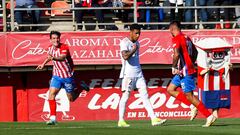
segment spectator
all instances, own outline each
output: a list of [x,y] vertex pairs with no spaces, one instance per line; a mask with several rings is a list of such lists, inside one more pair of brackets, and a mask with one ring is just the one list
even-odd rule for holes
[[[128,9],[124,9],[122,13],[122,22],[124,23],[128,23],[129,21],[129,14],[134,12],[132,11],[134,10]],[[133,6],[134,1],[132,0],[122,0],[124,8],[125,7],[129,7]],[[124,24],[124,29],[127,29],[125,30],[130,29],[128,27],[130,26],[126,24]]]
[[[185,9],[185,21],[188,22],[193,22],[193,11],[195,10],[191,9]],[[200,11],[200,18],[202,22],[207,22],[208,20],[208,16],[206,8],[201,8]],[[197,5],[202,6],[206,6],[207,2],[207,0],[197,0]],[[194,0],[185,0],[185,6],[194,6]],[[190,29],[194,28],[193,25],[186,25],[186,28]],[[209,28],[209,26],[205,24],[205,25],[202,26],[205,28]]]
[[[122,9],[123,5],[122,0],[112,0],[112,3],[113,7],[121,7]],[[115,10],[115,12],[119,12],[119,10]]]
[[[144,9],[138,9],[137,14],[137,18],[138,22],[146,22],[146,10]],[[146,1],[148,0],[137,0],[137,7],[144,6],[146,6]]]
[[[99,7],[113,7],[113,0],[96,0],[95,4],[96,3],[95,5],[92,6]],[[102,14],[103,22],[107,22],[105,20],[107,19],[103,17],[107,14],[112,14],[113,16],[113,10],[105,9],[103,11],[102,9]],[[103,26],[106,30],[118,30],[118,27],[114,25],[106,25],[105,27]],[[109,23],[114,23],[113,19],[111,18],[107,20]],[[119,2],[118,4],[120,4]],[[116,5],[116,2],[115,3]]]
[[[235,15],[237,22],[237,27],[239,27],[240,25],[240,7],[236,7],[235,10]],[[238,0],[233,0],[233,5],[240,5],[240,1]]]
[[[16,8],[38,8],[37,4],[36,6],[36,1],[34,0],[16,0]],[[40,10],[27,10],[27,14],[31,16],[31,20],[32,22],[30,23],[37,24],[39,23],[40,15]],[[15,17],[18,24],[23,24],[23,20],[25,13],[25,11],[22,11],[18,10],[16,11],[15,12]],[[34,31],[38,30],[38,27],[37,26],[33,26],[31,30]],[[24,29],[20,27],[19,30],[23,30]]]
[[[122,0],[112,0],[112,4],[114,8],[123,8],[124,7],[123,4]],[[123,9],[116,9],[118,10],[114,10],[114,12],[117,18],[118,18],[122,19],[122,15],[124,11]]]
[[170,22],[174,21],[172,20],[177,20],[181,22],[183,21],[183,9],[178,9],[178,6],[183,6],[183,0],[169,0],[170,4],[170,6],[175,7],[177,8],[173,9],[170,9]]
[[[133,18],[130,19],[129,17],[131,12],[132,14],[133,12],[133,10],[131,9],[125,9],[122,13],[122,19],[123,23],[129,23]],[[139,22],[145,22],[145,10],[138,10],[138,15],[137,13],[138,21]],[[133,0],[122,0],[124,8],[125,7],[132,7],[134,2]],[[137,0],[137,6],[144,6],[145,0]],[[128,30],[129,29],[129,25],[125,24],[124,25],[124,29]],[[133,16],[134,18],[134,15]]]
[[[230,21],[230,15],[229,8],[224,8],[224,21],[228,23],[225,23],[224,28],[228,29],[231,28],[231,24],[227,21]],[[214,5],[219,6],[228,6],[232,4],[232,0],[215,0],[214,3]],[[220,12],[220,8],[217,8],[216,11],[216,20],[219,21],[220,21],[221,17]],[[220,29],[224,27],[219,23],[217,24],[216,24],[215,28],[218,29]]]
[[[145,19],[147,23],[150,22],[159,22],[163,21],[164,17],[164,13],[163,9],[146,9],[146,19]],[[147,7],[156,6],[160,6],[160,4],[159,0],[145,0],[145,5],[143,5]],[[152,26],[151,28],[148,24],[146,28],[147,29],[152,29]],[[152,18],[152,14],[154,14],[154,18]],[[157,26],[160,28],[160,25]],[[157,17],[155,16],[156,14],[157,16]]]
[[[100,7],[100,6],[97,1],[98,0],[92,0],[91,4],[90,1],[87,1],[75,0],[75,7]],[[76,13],[75,14],[77,23],[82,23],[84,13],[89,12],[86,10],[76,10]],[[97,10],[99,9],[95,10],[95,15],[97,19],[98,23],[103,23],[104,21],[103,14],[102,10]],[[103,25],[99,25],[99,29],[100,31],[105,29],[105,26]],[[82,30],[82,25],[78,25],[78,30]]]

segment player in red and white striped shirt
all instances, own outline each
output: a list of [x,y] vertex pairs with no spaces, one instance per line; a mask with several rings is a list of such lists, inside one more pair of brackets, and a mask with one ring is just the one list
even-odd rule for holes
[[[48,56],[44,62],[35,69],[39,70],[37,69],[43,69],[46,64],[51,61],[53,62],[53,75],[50,83],[49,94],[48,101],[49,99],[50,115],[50,121],[47,122],[48,125],[55,125],[56,121],[56,104],[55,97],[62,87],[66,90],[67,96],[70,102],[75,101],[81,92],[82,91],[81,89],[77,89],[76,86],[73,75],[74,72],[73,67],[73,61],[70,54],[68,46],[64,44],[60,43],[60,39],[61,33],[57,31],[51,31],[50,36],[50,40],[52,44],[49,48],[48,52]],[[89,89],[85,84],[81,84],[82,88],[88,91]]]
[[69,78],[73,76],[73,61],[70,55],[68,46],[64,44],[60,43],[59,44],[56,48],[56,46],[49,46],[49,49],[48,54],[53,60],[53,76],[57,76],[63,78]]

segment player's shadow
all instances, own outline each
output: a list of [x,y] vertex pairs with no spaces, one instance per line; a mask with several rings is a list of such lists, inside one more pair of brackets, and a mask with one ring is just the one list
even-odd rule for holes
[[223,123],[217,123],[213,125],[211,125],[216,127],[227,126],[236,126],[240,125],[240,123],[227,123],[229,124]]

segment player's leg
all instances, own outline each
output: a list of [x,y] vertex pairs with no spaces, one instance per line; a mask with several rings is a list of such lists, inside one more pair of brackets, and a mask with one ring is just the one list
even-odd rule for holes
[[56,123],[56,102],[55,98],[57,94],[60,90],[61,86],[61,83],[59,79],[57,78],[59,77],[53,76],[50,82],[49,94],[48,99],[50,111],[50,119],[51,120],[47,121],[47,125],[55,125]]
[[188,101],[188,100],[183,92],[180,92],[176,90],[177,88],[181,86],[181,77],[179,75],[175,75],[172,80],[167,89],[167,91],[170,95],[174,97],[178,100],[179,100],[185,104],[189,106],[192,104]]
[[214,108],[216,109],[212,109],[212,114],[217,118],[218,118],[218,114],[219,108]]
[[124,121],[124,116],[126,108],[126,105],[129,98],[129,96],[133,86],[133,78],[126,78],[126,77],[122,79],[122,96],[119,103],[119,116],[118,127],[128,127],[131,126]]
[[70,102],[74,102],[79,96],[79,94],[83,91],[79,89],[77,89],[75,81],[73,77],[70,78],[66,78],[62,79],[63,81],[63,87],[66,91],[68,99]]
[[195,96],[194,95],[192,92],[186,92],[185,94],[188,100],[200,111],[203,115],[207,117],[211,115],[211,113],[207,110],[199,99]]
[[90,90],[89,86],[83,81],[80,82],[81,89],[86,91],[89,92]]
[[70,77],[72,78],[68,78],[69,82],[67,80],[67,84],[71,83],[74,88],[73,91],[70,87],[70,90],[68,90],[67,94],[69,101],[73,102],[79,97],[80,93],[84,90],[88,92],[90,91],[90,89],[88,85],[83,81],[80,81],[80,83],[76,83],[75,79],[74,78],[76,77]]
[[201,101],[195,96],[192,94],[194,93],[188,92],[186,93],[185,93],[190,102],[197,108],[197,111],[198,109],[200,113],[201,112],[207,119],[205,126],[204,124],[203,127],[208,127],[212,125],[216,120],[217,118],[212,114],[211,114]]
[[181,80],[181,86],[187,98],[197,109],[198,110],[207,118],[207,121],[205,125],[202,126],[207,127],[208,127],[212,125],[215,122],[216,118],[216,117],[212,115],[200,100],[193,94],[193,89],[194,91],[196,87],[195,86],[195,81],[193,76],[186,76],[182,79]]
[[149,99],[147,89],[146,83],[144,78],[142,77],[140,77],[137,79],[136,86],[138,89],[140,96],[141,100],[142,98],[143,104],[144,106],[147,111],[149,116],[150,116],[151,120],[153,126],[160,125],[166,122],[166,119],[160,119],[155,116],[154,111]]
[[196,117],[198,113],[198,112],[197,108],[192,104],[190,105],[191,113],[190,121],[193,121]]
[[196,106],[195,108],[192,104],[191,106],[191,102],[189,102],[185,94],[181,91],[176,91],[177,88],[181,86],[181,81],[182,77],[179,75],[175,75],[172,80],[170,84],[167,89],[167,91],[170,95],[174,97],[178,100],[189,106],[190,106],[191,111],[191,115],[190,120],[192,120],[196,117],[197,113],[197,111]]
[[72,94],[72,101],[71,99],[72,102],[76,100],[79,96],[82,91],[84,90],[88,92],[90,91],[90,89],[88,85],[83,81],[81,81],[80,84],[80,86],[76,85],[76,86]]

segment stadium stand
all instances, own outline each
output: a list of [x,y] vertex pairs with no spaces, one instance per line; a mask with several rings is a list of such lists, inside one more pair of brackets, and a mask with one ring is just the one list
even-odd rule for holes
[[[79,6],[76,9],[74,0],[57,0],[52,3],[51,7],[46,7],[46,6],[43,0],[38,0],[38,4],[39,8],[34,10],[42,10],[41,14],[40,21],[38,25],[42,31],[48,30],[47,31],[51,30],[52,25],[59,30],[68,31],[77,30],[77,23],[74,14],[78,9],[89,12],[83,15],[83,30],[87,30],[89,28],[84,28],[95,24],[95,26],[102,25],[109,27],[104,30],[124,30],[123,26],[135,22],[141,23],[147,29],[165,29],[170,20],[170,9],[174,9],[175,12],[179,11],[183,9],[192,9],[193,13],[193,20],[190,22],[183,21],[183,25],[191,25],[191,27],[186,27],[186,29],[214,29],[216,24],[222,24],[224,29],[229,28],[238,28],[239,20],[237,16],[239,16],[235,10],[239,8],[239,2],[234,0],[227,5],[222,5],[217,7],[213,4],[215,0],[209,0],[206,6],[200,6],[194,3],[194,8],[191,6],[185,7],[187,6],[178,7],[180,6],[170,6],[169,0],[138,0],[138,3],[143,1],[143,4],[136,6],[123,6],[126,0],[122,3],[117,0],[108,0],[111,4],[107,6],[103,5],[103,3],[99,1],[98,4],[101,6],[95,7],[91,6],[83,7],[86,9],[79,9]],[[6,5],[7,13],[7,24],[13,28],[7,30],[15,31],[17,27],[21,26],[25,27],[29,27],[36,26],[33,24],[27,24],[17,25],[14,21],[14,11],[19,9],[14,9],[10,12],[11,7],[10,4],[11,1],[7,1]],[[104,13],[104,23],[99,23],[96,18],[92,13],[95,10],[102,10],[107,13]],[[206,8],[209,14],[208,21],[201,21],[200,12],[197,11],[201,8]],[[230,19],[225,19],[222,23],[222,19],[215,19],[218,15],[216,9],[220,9],[220,18],[224,17],[224,9],[228,9],[229,13]],[[130,12],[129,13],[128,17],[124,16],[124,11]],[[111,26],[115,26],[116,24],[117,28],[112,29]],[[96,26],[95,28],[89,30],[98,30]],[[89,21],[89,18],[92,20],[94,21]],[[129,21],[123,21],[127,19]],[[209,27],[203,27],[207,25]],[[26,8],[25,10],[30,10]]]
[[[51,8],[52,8],[51,12],[51,16],[60,15],[58,16],[72,15],[72,13],[70,11],[70,6],[67,2],[63,1],[56,1],[52,3]],[[66,8],[64,9],[53,9],[55,8]]]

